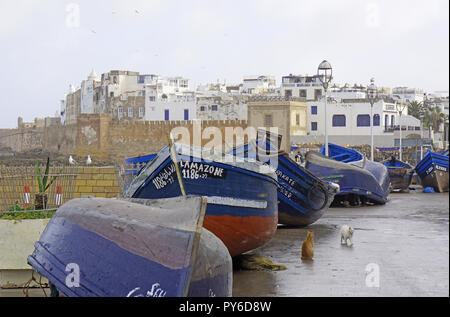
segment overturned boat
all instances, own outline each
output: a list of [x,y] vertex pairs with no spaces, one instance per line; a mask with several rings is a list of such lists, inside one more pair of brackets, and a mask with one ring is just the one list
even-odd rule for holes
[[305,226],[313,223],[319,219],[324,213],[332,202],[335,194],[339,191],[339,186],[333,183],[323,181],[291,159],[287,153],[279,150],[282,136],[272,133],[258,131],[258,138],[244,145],[233,149],[232,154],[240,158],[251,159],[255,159],[271,166],[275,169],[278,177],[277,187],[278,203],[278,223],[287,225],[300,226]]
[[430,151],[429,150],[420,162],[416,165],[415,170],[420,178],[421,184],[424,188],[427,187],[433,187],[435,191],[440,192],[445,192],[449,191],[449,157],[446,155],[444,155]]
[[369,160],[357,151],[329,143],[329,157],[322,154],[325,152],[324,146],[319,153],[311,151],[307,153],[305,168],[321,179],[339,184],[341,190],[335,196],[333,203],[334,206],[340,206],[368,204],[385,204],[390,191],[390,181],[387,167],[380,163]]
[[414,172],[414,168],[407,163],[399,160],[394,157],[391,158],[382,162],[387,167],[389,175],[391,186],[391,190],[409,191],[409,187],[412,181],[413,176]]
[[[124,197],[149,199],[175,197],[183,194],[182,186],[187,194],[205,196],[208,202],[205,219],[203,225],[223,241],[232,256],[240,254],[256,248],[264,244],[275,234],[278,220],[277,205],[277,179],[274,170],[260,162],[248,160],[244,161],[238,161],[231,155],[212,153],[203,149],[180,144],[175,144],[173,148],[176,155],[177,165],[175,165],[171,155],[169,146],[164,147],[140,172],[129,185]],[[179,166],[179,176],[175,169]],[[182,179],[181,183],[177,180],[177,176]]]
[[58,209],[46,227],[35,247],[33,254],[28,257],[28,262],[36,272],[44,276],[65,296],[74,297],[165,297],[192,296],[231,296],[232,286],[232,267],[231,258],[226,248],[219,239],[202,227],[206,206],[206,200],[200,197],[189,196],[160,200],[122,200],[90,197],[71,200]]

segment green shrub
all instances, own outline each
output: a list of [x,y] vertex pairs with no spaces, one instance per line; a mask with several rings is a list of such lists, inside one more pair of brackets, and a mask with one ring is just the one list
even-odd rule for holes
[[9,212],[1,214],[0,215],[0,220],[17,220],[19,221],[25,219],[42,219],[51,218],[55,212],[56,208],[51,210],[43,211],[44,210],[34,211],[22,211]]

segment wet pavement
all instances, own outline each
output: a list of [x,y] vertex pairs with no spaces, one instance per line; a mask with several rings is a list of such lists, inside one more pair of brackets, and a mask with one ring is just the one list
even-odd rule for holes
[[[285,264],[288,270],[271,272],[261,271],[235,271],[233,277],[233,297],[291,296],[295,297],[312,296],[449,296],[449,193],[436,194],[425,194],[418,188],[408,194],[392,193],[386,205],[349,208],[332,208],[317,222],[306,228],[291,228],[279,226],[275,237],[264,246],[252,252],[266,257],[278,264]],[[315,231],[314,257],[313,261],[301,261],[300,256],[302,243],[308,230]],[[340,227],[345,224],[355,227],[353,248],[340,245]],[[0,290],[0,296],[23,296],[22,290]],[[29,292],[30,297],[44,296],[42,290],[34,289]]]
[[[248,271],[235,271],[233,279],[233,296],[355,296],[449,296],[449,193],[424,194],[420,187],[408,193],[392,193],[386,205],[349,208],[332,208],[317,222],[306,228],[290,228],[279,226],[276,236],[264,246],[252,252],[267,257],[276,263],[286,265],[288,270],[272,272]],[[313,261],[302,261],[300,257],[302,243],[306,236],[308,230],[315,231],[314,256]],[[340,245],[340,227],[345,224],[354,227],[353,247]]]

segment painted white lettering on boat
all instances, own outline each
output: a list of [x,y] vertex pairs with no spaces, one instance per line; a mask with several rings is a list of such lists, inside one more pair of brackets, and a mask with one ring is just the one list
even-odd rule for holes
[[226,174],[226,170],[223,168],[207,164],[195,162],[185,161],[181,161],[180,164],[182,170],[183,178],[192,179],[206,178],[210,177],[219,178],[225,178]]
[[439,170],[446,172],[447,172],[447,168],[439,165],[436,165],[436,169]]
[[165,297],[166,293],[161,287],[160,289],[160,285],[159,283],[155,283],[154,285],[153,283],[151,290],[144,293],[140,291],[142,289],[139,287],[137,287],[132,290],[128,293],[126,297]]
[[278,191],[288,198],[292,198],[292,192],[291,192],[278,183],[277,182]]
[[[180,161],[180,165],[181,169],[182,177],[186,179],[205,179],[209,177],[218,178],[226,178],[226,170],[223,168],[207,164],[196,162],[184,161]],[[160,190],[164,188],[168,185],[174,183],[176,180],[176,171],[174,163],[166,167],[162,170],[153,178],[152,182],[156,189]]]
[[154,184],[155,188],[159,190],[163,188],[169,184],[172,184],[175,180],[174,174],[175,172],[175,167],[173,163],[170,166],[166,167],[156,175],[152,181],[153,185]]
[[280,179],[287,182],[289,185],[294,186],[295,186],[296,182],[292,178],[285,174],[281,171],[278,169],[277,168],[276,173],[279,179],[280,181]]

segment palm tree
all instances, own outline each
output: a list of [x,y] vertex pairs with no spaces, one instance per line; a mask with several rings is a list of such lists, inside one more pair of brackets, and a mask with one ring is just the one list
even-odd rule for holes
[[439,132],[442,125],[445,121],[445,116],[446,115],[441,112],[441,108],[437,106],[427,106],[426,109],[424,121],[424,125],[428,128],[431,127],[435,132]]
[[408,114],[418,119],[420,119],[420,114],[423,106],[423,102],[413,101],[408,104]]

